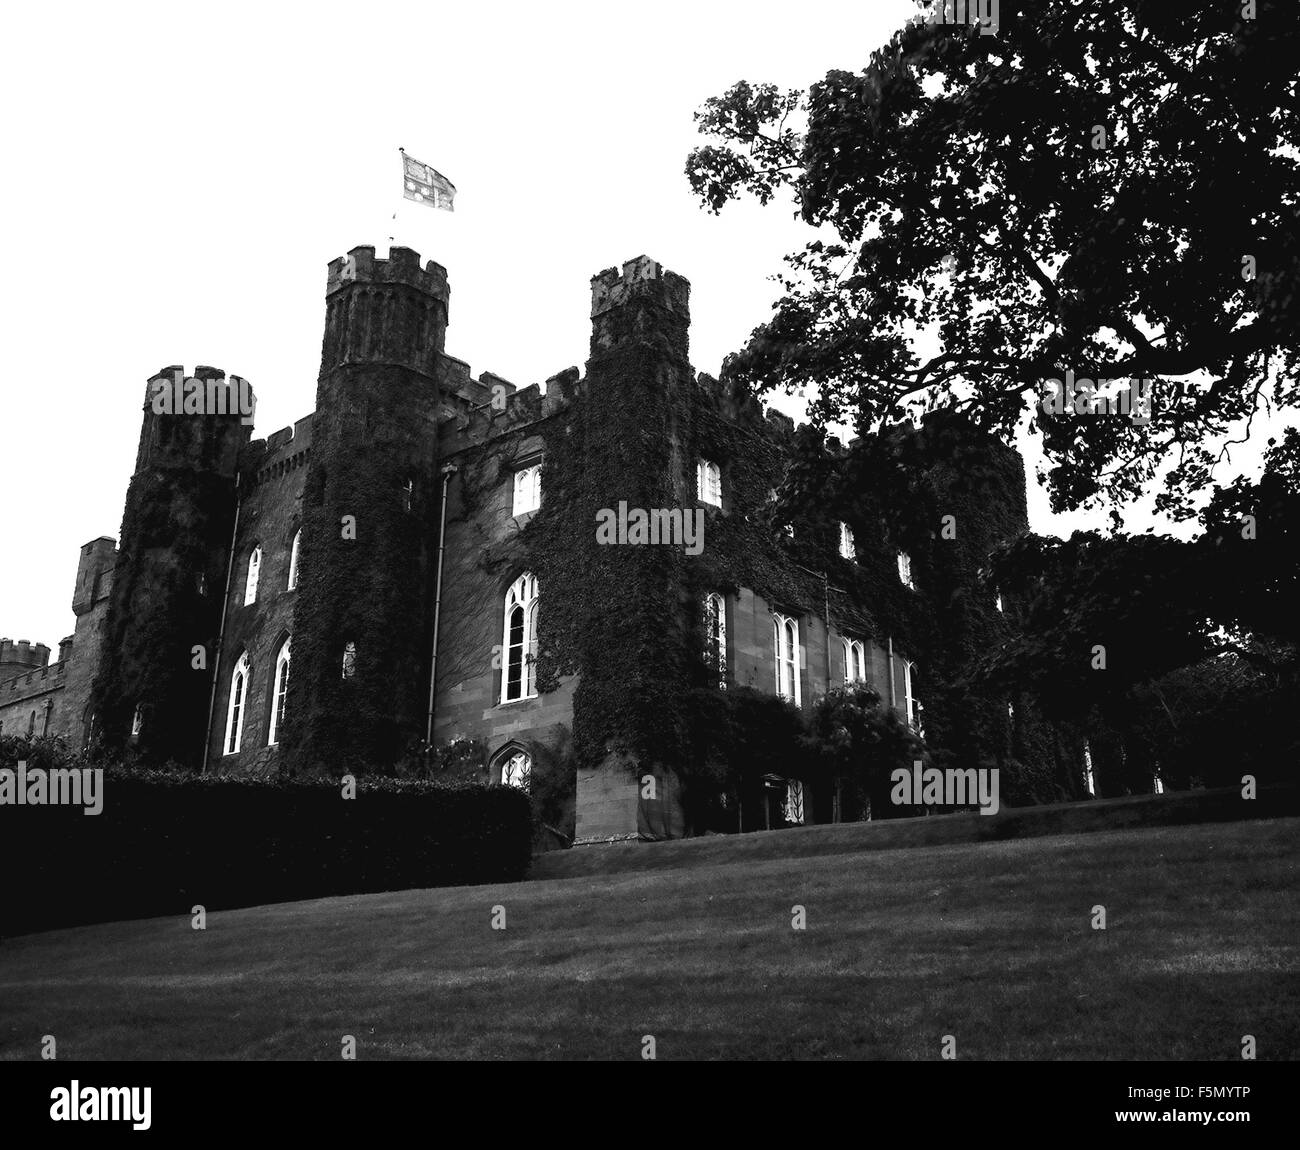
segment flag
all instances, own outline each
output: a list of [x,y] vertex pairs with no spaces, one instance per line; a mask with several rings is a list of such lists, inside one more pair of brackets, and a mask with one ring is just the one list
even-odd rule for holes
[[436,208],[453,211],[453,203],[456,190],[454,185],[437,171],[402,152],[404,168],[404,198]]

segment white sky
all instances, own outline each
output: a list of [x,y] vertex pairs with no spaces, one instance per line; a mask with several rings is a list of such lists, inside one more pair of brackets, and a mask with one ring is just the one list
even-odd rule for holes
[[[8,176],[0,191],[7,272],[0,281],[0,313],[6,318],[0,566],[0,634],[50,644],[74,629],[70,605],[79,546],[101,534],[116,537],[137,443],[146,380],[164,365],[206,363],[249,378],[258,396],[256,436],[260,438],[313,410],[327,261],[362,243],[387,251],[388,235],[447,266],[452,289],[447,352],[524,386],[587,358],[590,275],[644,252],[692,281],[692,363],[711,374],[767,315],[779,292],[767,278],[811,234],[784,205],[733,204],[716,217],[698,207],[683,173],[687,153],[700,142],[691,113],[740,78],[805,88],[833,67],[854,70],[916,9],[911,0],[619,4],[615,3],[228,3],[200,7],[171,3],[20,5],[6,10],[6,61],[0,72],[0,146]],[[402,201],[399,148],[443,172],[459,189],[454,214]],[[1036,530],[1059,532],[1102,522],[1097,514],[1051,520],[1030,467],[1030,516]]]

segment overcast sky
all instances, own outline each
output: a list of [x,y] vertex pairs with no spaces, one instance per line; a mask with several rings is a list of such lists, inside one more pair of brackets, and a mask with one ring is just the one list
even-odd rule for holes
[[[692,281],[692,363],[711,374],[771,311],[781,257],[810,238],[789,207],[736,204],[715,217],[697,207],[682,169],[698,138],[691,113],[740,78],[804,88],[832,68],[857,70],[915,9],[910,0],[619,4],[241,3],[195,6],[172,3],[18,5],[6,11],[6,60],[0,75],[5,272],[0,283],[5,328],[0,634],[50,644],[74,629],[70,606],[79,546],[101,535],[117,536],[137,443],[146,380],[163,366],[209,364],[249,378],[258,396],[256,436],[263,437],[313,410],[327,261],[362,243],[386,251],[390,237],[447,266],[452,289],[447,352],[524,386],[587,358],[590,275],[644,252]],[[454,214],[402,201],[399,147],[443,172],[459,189]],[[1029,467],[1032,526],[1057,533],[1103,522],[1098,514],[1051,519]]]

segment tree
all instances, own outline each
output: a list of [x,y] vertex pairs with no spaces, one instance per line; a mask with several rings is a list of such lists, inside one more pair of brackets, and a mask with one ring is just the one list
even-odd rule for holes
[[[791,192],[805,221],[835,234],[789,257],[775,314],[724,367],[723,374],[754,389],[817,387],[810,414],[824,423],[851,421],[863,437],[915,410],[957,407],[1006,439],[1052,379],[1151,380],[1151,420],[1035,412],[1033,425],[1042,435],[1054,510],[1129,500],[1170,463],[1156,506],[1178,517],[1190,517],[1190,492],[1204,485],[1238,425],[1269,399],[1284,409],[1297,407],[1297,238],[1300,14],[1292,0],[1261,0],[1252,6],[1215,0],[1008,3],[994,35],[942,24],[910,23],[859,72],[833,71],[806,93],[741,82],[706,104],[696,119],[711,143],[692,152],[686,170],[695,193],[713,212],[744,193],[766,202]],[[917,353],[919,331],[937,339],[935,354]]]

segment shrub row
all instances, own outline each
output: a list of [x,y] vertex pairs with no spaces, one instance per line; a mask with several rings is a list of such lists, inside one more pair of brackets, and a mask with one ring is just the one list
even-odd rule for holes
[[103,812],[88,817],[80,806],[0,806],[0,863],[8,880],[0,906],[0,935],[127,918],[189,913],[196,904],[212,911],[271,902],[406,888],[519,880],[530,860],[531,816],[527,795],[513,787],[360,778],[355,798],[345,799],[337,783],[209,777],[158,771],[109,769],[103,775]]

